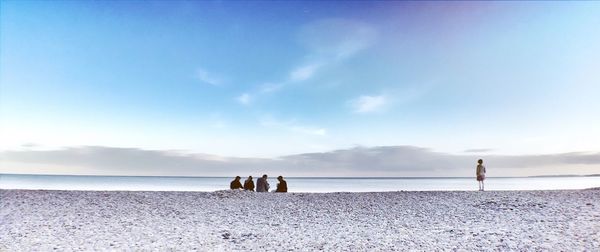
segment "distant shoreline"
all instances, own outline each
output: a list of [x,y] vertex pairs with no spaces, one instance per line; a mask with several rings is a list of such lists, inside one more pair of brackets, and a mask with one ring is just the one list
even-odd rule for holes
[[[87,190],[136,191],[199,191],[210,192],[229,188],[232,177],[192,177],[170,176],[117,176],[85,175],[42,175],[20,174],[0,174],[0,189],[35,189],[58,190]],[[466,191],[478,188],[474,177],[284,177],[288,180],[289,192],[371,192],[394,191]],[[595,187],[600,187],[600,177],[580,176],[567,176],[559,177],[553,176],[551,177],[488,177],[486,190],[544,190],[581,189]],[[273,189],[276,185],[277,181],[273,175],[269,181]]]

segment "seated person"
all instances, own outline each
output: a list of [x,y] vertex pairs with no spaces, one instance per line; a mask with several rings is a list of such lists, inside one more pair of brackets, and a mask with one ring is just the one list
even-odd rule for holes
[[278,178],[279,184],[278,182],[276,192],[287,192],[287,182],[282,178],[284,177],[280,176]]
[[262,178],[257,179],[256,188],[256,192],[268,192],[270,187],[270,186],[267,180],[268,178],[268,176],[266,174],[262,176]]
[[230,189],[243,189],[243,187],[240,181],[241,177],[240,176],[236,176],[236,177],[230,184]]
[[250,175],[246,181],[245,180],[244,186],[244,190],[253,191],[254,191],[255,186],[253,181],[253,177],[251,176]]

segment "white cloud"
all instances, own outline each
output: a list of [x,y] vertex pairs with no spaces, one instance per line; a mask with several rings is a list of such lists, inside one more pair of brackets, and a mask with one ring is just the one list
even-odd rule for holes
[[376,41],[377,33],[373,27],[366,23],[354,20],[344,19],[320,19],[305,25],[301,30],[299,34],[299,39],[305,46],[311,50],[312,54],[316,54],[322,57],[327,57],[337,59],[343,59],[351,56],[369,47]]
[[[288,176],[472,176],[477,160],[481,157],[488,168],[488,172],[494,176],[513,176],[555,174],[571,174],[600,173],[600,153],[567,153],[536,155],[456,155],[447,153],[435,152],[429,149],[412,146],[359,147],[334,151],[283,156],[276,158],[250,158],[228,157],[163,150],[147,150],[135,148],[120,148],[97,146],[84,146],[52,150],[34,150],[0,151],[0,161],[8,165],[0,166],[0,173],[17,173],[26,170],[39,173],[54,174],[129,175],[202,176],[227,176],[252,172],[284,174]],[[67,166],[70,169],[60,169]]]
[[286,80],[281,81],[274,85],[261,86],[258,91],[252,93],[254,99],[257,99],[261,94],[273,92],[281,89],[293,83],[306,81],[312,78],[323,68],[330,65],[338,64],[373,45],[377,38],[377,32],[373,27],[366,23],[354,20],[344,19],[320,19],[302,26],[298,33],[299,42],[306,47],[308,51],[304,58],[311,59],[298,67],[290,70],[289,74]]
[[467,149],[462,152],[469,153],[485,153],[493,151],[495,149],[487,148],[475,148],[471,149]]
[[251,95],[247,93],[244,93],[237,97],[236,98],[236,99],[240,104],[245,105],[249,105],[251,102]]
[[202,82],[209,84],[209,85],[218,86],[222,84],[222,80],[219,77],[215,76],[204,69],[202,68],[198,68],[196,71],[195,77]]
[[365,95],[350,101],[351,105],[353,106],[354,112],[359,113],[368,113],[380,111],[388,102],[388,101],[385,96],[381,95],[377,96],[369,96]]
[[35,143],[25,143],[21,145],[21,147],[26,148],[34,148],[39,147],[39,145]]
[[267,93],[274,92],[282,88],[285,84],[283,83],[265,83],[261,85],[260,89],[260,93]]
[[296,82],[303,81],[307,80],[314,76],[315,73],[321,65],[322,64],[316,63],[311,63],[313,64],[308,64],[297,68],[290,73],[290,81]]
[[287,131],[308,135],[323,136],[327,135],[327,131],[325,128],[308,126],[300,125],[297,124],[295,119],[287,120],[283,120],[277,119],[268,115],[263,117],[259,120],[259,124],[264,127],[276,128],[283,129]]
[[323,136],[327,135],[327,130],[323,128],[302,127],[300,127],[302,126],[294,126],[290,128],[293,131],[305,134],[314,135]]

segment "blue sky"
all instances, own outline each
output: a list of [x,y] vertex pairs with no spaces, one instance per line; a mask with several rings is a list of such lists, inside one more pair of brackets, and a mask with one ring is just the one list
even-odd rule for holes
[[532,155],[577,152],[597,152],[600,148],[600,2],[445,2],[234,1],[1,1],[0,25],[0,148],[5,151],[49,150],[77,146],[100,146],[154,150],[173,150],[230,157],[262,158],[363,147],[392,146],[416,146],[454,155],[477,153],[484,155]]

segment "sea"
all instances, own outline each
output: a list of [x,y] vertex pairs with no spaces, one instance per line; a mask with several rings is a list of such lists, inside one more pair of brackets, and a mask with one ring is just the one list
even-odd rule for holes
[[[87,176],[0,174],[0,189],[26,189],[59,190],[142,191],[204,191],[208,192],[229,189],[229,185],[233,178],[229,177],[171,177],[149,176]],[[478,190],[477,181],[472,177],[354,177],[286,177],[289,192],[371,192],[394,191],[467,191]],[[545,190],[582,189],[600,187],[600,176],[568,176],[566,177],[490,177],[485,179],[485,190]],[[277,181],[275,177],[268,179],[272,189],[276,188]]]

